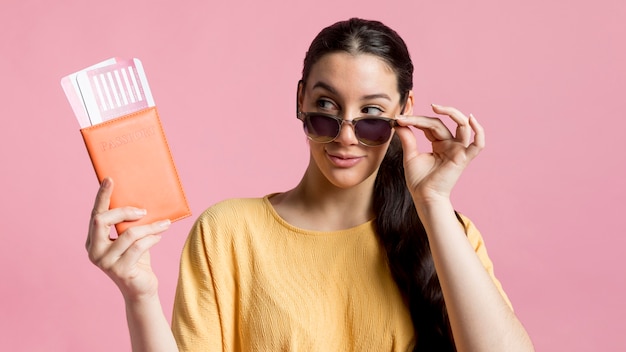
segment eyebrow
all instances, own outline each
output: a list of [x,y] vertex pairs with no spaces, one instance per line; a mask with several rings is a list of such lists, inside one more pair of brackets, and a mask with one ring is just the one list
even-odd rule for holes
[[[316,89],[317,88],[321,88],[330,92],[333,94],[338,95],[338,92],[331,86],[324,82],[318,81],[313,85],[312,90]],[[388,95],[384,93],[379,93],[375,94],[372,94],[366,95],[361,98],[363,100],[369,100],[381,98],[387,100],[392,101],[391,97]]]

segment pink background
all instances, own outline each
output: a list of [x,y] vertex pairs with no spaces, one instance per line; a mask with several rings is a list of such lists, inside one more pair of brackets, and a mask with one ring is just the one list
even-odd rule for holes
[[[84,247],[87,223],[97,183],[74,117],[58,82],[62,76],[112,56],[137,57],[143,61],[195,217],[207,207],[225,197],[258,196],[290,188],[298,182],[307,161],[307,146],[294,112],[295,89],[306,47],[317,32],[328,24],[353,16],[379,19],[396,29],[407,41],[415,62],[416,113],[427,113],[429,103],[449,104],[476,115],[488,132],[487,148],[467,171],[454,194],[455,207],[472,218],[483,232],[498,275],[539,351],[622,351],[626,349],[624,314],[626,310],[624,211],[626,160],[624,97],[626,90],[626,3],[620,0],[552,2],[546,1],[312,1],[302,4],[295,1],[86,1],[4,0],[0,12],[0,147],[2,199],[0,206],[0,295],[0,351],[109,351],[129,349],[122,298],[111,281],[88,261]],[[176,223],[152,254],[166,315],[170,316],[181,247],[193,218]]]

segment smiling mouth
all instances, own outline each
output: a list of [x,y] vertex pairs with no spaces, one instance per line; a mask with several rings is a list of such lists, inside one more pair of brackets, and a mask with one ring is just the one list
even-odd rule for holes
[[359,162],[364,158],[360,156],[354,156],[336,155],[328,153],[327,154],[327,155],[331,162],[336,166],[344,168],[353,166]]
[[359,157],[353,156],[345,156],[329,154],[332,157],[346,160],[349,159],[354,159]]

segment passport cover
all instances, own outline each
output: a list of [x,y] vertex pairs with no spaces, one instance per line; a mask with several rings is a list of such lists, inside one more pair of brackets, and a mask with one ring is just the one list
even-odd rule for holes
[[111,199],[110,208],[130,206],[148,210],[146,216],[136,221],[118,223],[116,229],[119,235],[129,227],[150,223],[160,220],[168,219],[173,222],[190,216],[191,212],[180,181],[157,111],[156,106],[139,111],[84,128],[80,130],[98,179],[100,183],[106,177],[111,177],[115,183]]

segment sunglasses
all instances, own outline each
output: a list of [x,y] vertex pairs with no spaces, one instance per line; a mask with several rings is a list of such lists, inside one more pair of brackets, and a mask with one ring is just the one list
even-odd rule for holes
[[303,123],[305,132],[310,140],[320,143],[328,143],[333,141],[339,136],[342,127],[344,123],[350,124],[354,127],[354,132],[359,143],[366,146],[378,146],[387,142],[391,137],[393,128],[397,125],[394,119],[383,117],[357,117],[350,121],[329,114],[314,112],[298,112],[297,116]]

